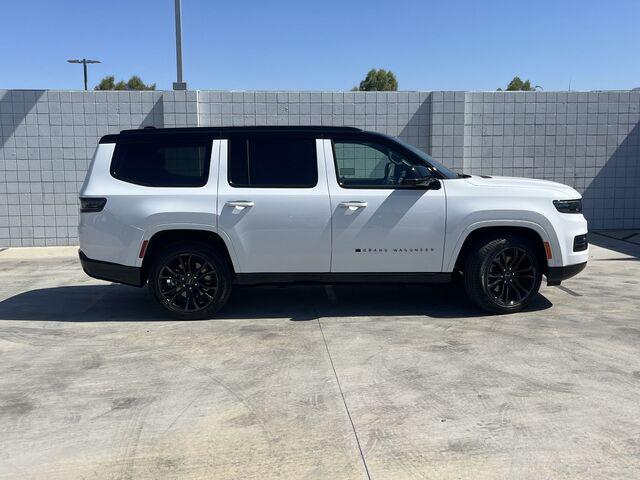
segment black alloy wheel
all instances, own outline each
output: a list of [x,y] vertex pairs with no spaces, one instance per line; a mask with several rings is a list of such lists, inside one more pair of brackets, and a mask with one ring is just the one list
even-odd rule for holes
[[224,306],[230,294],[232,278],[230,268],[225,257],[204,243],[186,243],[170,246],[159,253],[152,263],[148,281],[149,289],[161,305],[173,316],[179,319],[190,320],[210,318]]
[[508,247],[496,253],[484,273],[484,283],[485,287],[495,302],[500,306],[509,307],[522,303],[531,295],[535,288],[537,273],[536,262],[527,251],[519,247]]
[[485,311],[496,314],[517,312],[521,310],[534,298],[540,287],[544,265],[544,258],[539,254],[541,247],[532,238],[510,233],[505,233],[492,237],[488,236],[477,239],[469,248],[462,265],[463,284],[469,298]]
[[158,279],[158,290],[168,308],[186,313],[204,310],[215,300],[219,282],[218,275],[213,266],[205,259],[198,255],[185,253],[177,255],[169,259],[162,265]]

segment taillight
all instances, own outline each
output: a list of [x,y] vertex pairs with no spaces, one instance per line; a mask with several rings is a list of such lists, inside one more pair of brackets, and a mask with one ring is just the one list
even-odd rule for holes
[[94,212],[98,212],[102,211],[107,201],[107,198],[80,198],[80,212],[85,213]]

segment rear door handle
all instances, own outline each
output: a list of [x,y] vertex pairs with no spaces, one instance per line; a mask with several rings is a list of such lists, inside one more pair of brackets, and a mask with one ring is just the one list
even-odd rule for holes
[[255,206],[253,201],[245,200],[238,200],[236,201],[228,201],[227,200],[226,205],[243,209],[244,208],[251,207]]
[[367,206],[367,202],[359,201],[348,201],[346,202],[340,202],[339,206],[347,208],[351,211],[354,211],[360,208],[364,208]]

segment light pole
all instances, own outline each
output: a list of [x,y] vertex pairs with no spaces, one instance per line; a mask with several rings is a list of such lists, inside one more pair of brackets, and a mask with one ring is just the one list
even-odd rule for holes
[[176,59],[177,77],[177,81],[173,83],[173,90],[187,90],[187,83],[183,81],[182,68],[182,39],[181,16],[181,0],[175,0],[175,19],[176,41]]
[[101,63],[101,62],[97,60],[93,60],[82,58],[84,59],[73,59],[67,60],[69,64],[70,63],[83,64],[84,82],[84,91],[88,90],[88,81],[87,68],[87,64],[90,64]]

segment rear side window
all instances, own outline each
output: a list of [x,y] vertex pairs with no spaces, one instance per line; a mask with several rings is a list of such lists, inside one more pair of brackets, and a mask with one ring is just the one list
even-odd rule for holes
[[230,185],[234,187],[309,188],[316,186],[318,179],[318,174],[315,138],[289,138],[255,137],[253,138],[232,138],[229,142],[229,150],[228,177]]
[[184,140],[156,140],[132,143],[119,143],[116,148],[115,157],[111,167],[111,173],[115,178],[127,182],[146,186],[165,187],[201,187],[207,183],[209,170],[211,141],[203,139],[194,141]]

